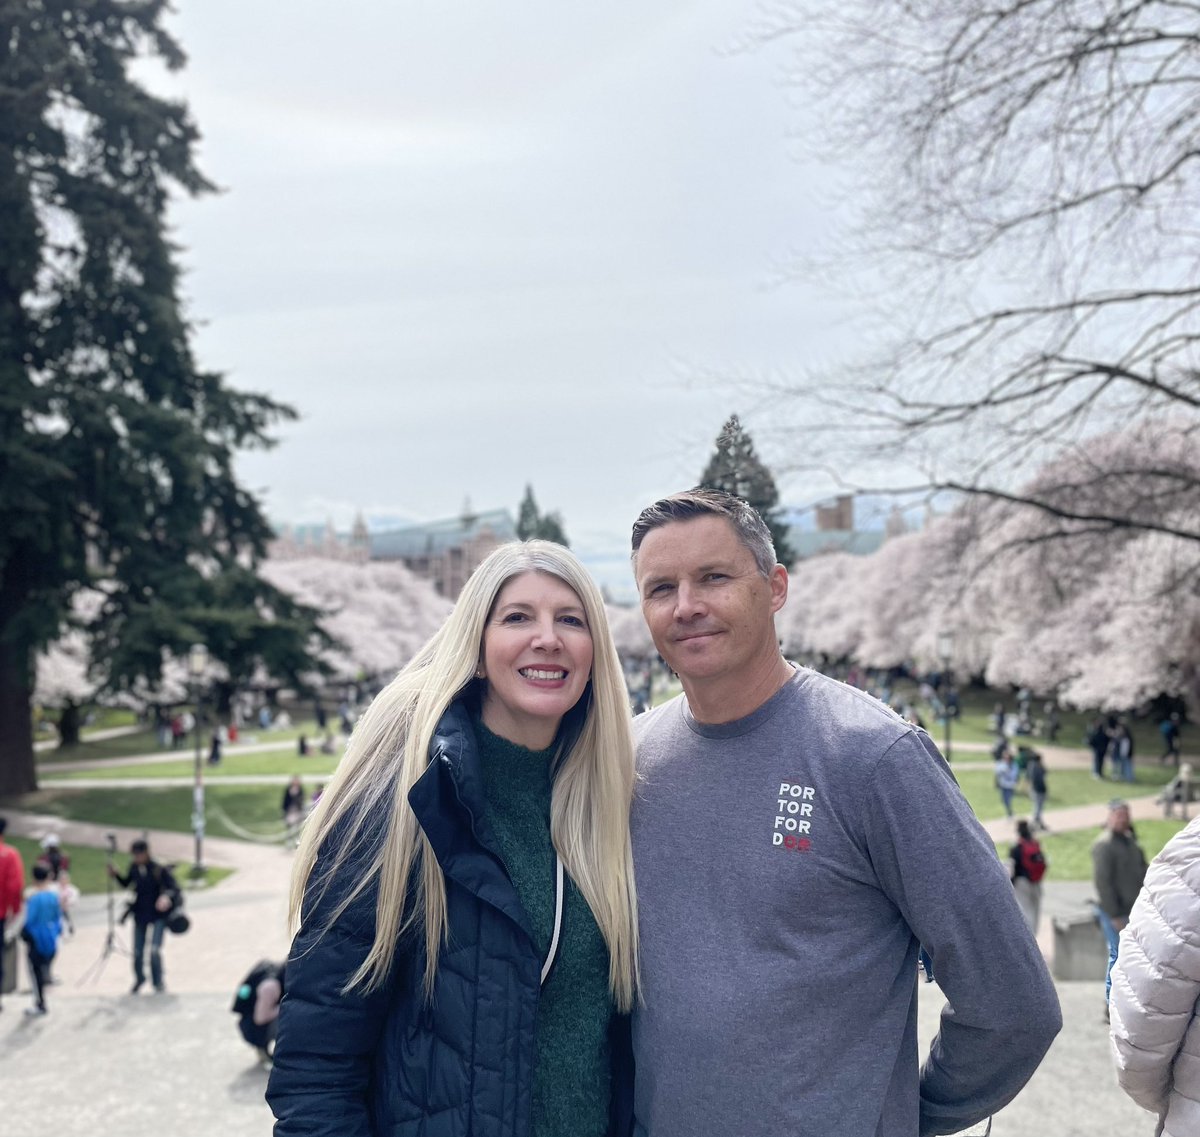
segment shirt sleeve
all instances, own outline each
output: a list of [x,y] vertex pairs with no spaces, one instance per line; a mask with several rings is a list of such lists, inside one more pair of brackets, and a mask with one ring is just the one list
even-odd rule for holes
[[920,1137],[955,1133],[990,1116],[1015,1097],[1037,1067],[1063,1024],[1057,996],[1041,953],[1018,908],[1011,883],[992,842],[974,816],[944,760],[924,732],[911,731],[896,741],[880,759],[873,774],[867,828],[869,853],[880,883],[932,959],[935,977],[948,1002],[920,1076]]

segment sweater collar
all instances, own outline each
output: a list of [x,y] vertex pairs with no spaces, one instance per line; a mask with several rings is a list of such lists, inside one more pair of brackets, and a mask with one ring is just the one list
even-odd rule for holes
[[533,931],[497,850],[499,846],[487,818],[486,803],[477,742],[467,708],[459,701],[448,707],[431,739],[429,766],[409,791],[408,800],[445,875],[514,920],[533,941]]

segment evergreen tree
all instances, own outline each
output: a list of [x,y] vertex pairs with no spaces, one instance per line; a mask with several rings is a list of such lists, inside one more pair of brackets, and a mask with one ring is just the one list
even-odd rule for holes
[[569,547],[569,542],[566,536],[561,514],[556,511],[544,515],[539,512],[531,485],[527,484],[525,492],[519,507],[516,528],[517,537],[521,540],[536,538],[545,540]]
[[519,506],[516,527],[516,534],[519,540],[528,540],[538,536],[540,517],[538,509],[531,485],[527,484],[524,495]]
[[269,428],[294,412],[264,396],[233,391],[219,374],[198,369],[190,348],[191,329],[180,308],[178,272],[165,218],[169,192],[200,194],[213,189],[193,162],[198,133],[183,104],[156,98],[129,76],[135,59],[155,58],[174,70],[184,63],[183,51],[161,26],[168,0],[0,0],[0,794],[35,789],[30,706],[34,653],[58,635],[77,590],[93,585],[107,597],[89,635],[113,686],[158,675],[164,648],[182,655],[190,642],[212,640],[213,654],[244,675],[251,665],[222,643],[222,628],[242,648],[266,635],[275,664],[292,674],[307,664],[313,614],[259,580],[253,568],[270,532],[257,502],[233,477],[233,457],[240,447],[270,445]]
[[742,426],[737,415],[731,415],[717,437],[716,448],[698,483],[704,488],[722,490],[744,500],[758,511],[770,530],[779,563],[790,565],[795,559],[787,539],[787,527],[777,516],[779,494],[772,474],[757,456],[750,436]]

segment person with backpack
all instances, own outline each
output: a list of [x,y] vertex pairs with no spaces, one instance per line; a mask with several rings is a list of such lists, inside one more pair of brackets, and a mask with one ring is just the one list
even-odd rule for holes
[[1047,866],[1046,859],[1039,843],[1034,836],[1030,824],[1022,818],[1017,823],[1018,842],[1010,849],[1010,857],[1013,863],[1011,877],[1018,905],[1030,930],[1036,939],[1039,924],[1042,895],[1042,882]]
[[133,916],[135,928],[132,960],[134,976],[131,994],[137,994],[145,981],[144,960],[147,937],[149,932],[151,977],[155,992],[165,991],[162,957],[162,944],[169,916],[180,906],[182,893],[169,868],[151,859],[146,840],[139,839],[132,842],[130,848],[132,858],[126,874],[119,874],[110,862],[108,871],[122,887],[131,887],[135,893],[124,914]]
[[231,1009],[239,1018],[239,1029],[244,1039],[257,1050],[262,1063],[269,1065],[272,1057],[280,1005],[285,989],[286,961],[264,960],[255,964],[239,986]]
[[58,890],[50,878],[50,871],[44,864],[35,863],[32,869],[34,884],[26,899],[25,920],[20,935],[26,947],[34,1001],[25,1013],[33,1017],[48,1014],[45,998],[45,989],[49,984],[50,966],[57,952],[57,946],[62,928],[62,916]]

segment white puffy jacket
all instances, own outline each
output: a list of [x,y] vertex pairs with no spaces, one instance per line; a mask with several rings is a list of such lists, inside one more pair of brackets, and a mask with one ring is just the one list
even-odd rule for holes
[[1120,1085],[1131,1098],[1160,1117],[1158,1132],[1171,1137],[1194,1137],[1200,1133],[1200,874],[1200,821],[1199,817],[1175,836],[1152,862],[1125,929],[1121,932],[1119,956],[1112,970],[1111,1015],[1111,1041]]

